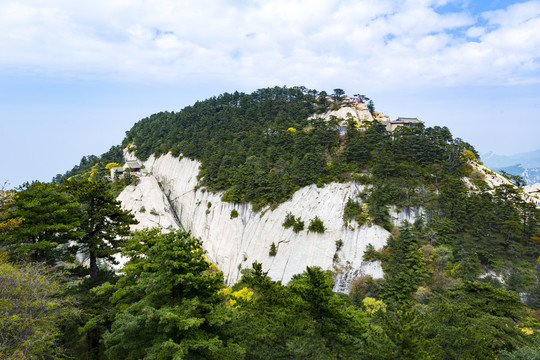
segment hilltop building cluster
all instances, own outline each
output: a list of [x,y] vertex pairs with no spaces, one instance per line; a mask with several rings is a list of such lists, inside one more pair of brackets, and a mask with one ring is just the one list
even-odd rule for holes
[[[364,101],[362,98],[345,96],[342,100],[339,101],[340,106],[338,109],[327,111],[322,117],[327,120],[337,118],[339,122],[340,135],[346,135],[347,122],[351,120],[357,121],[359,125],[359,129],[363,129],[362,125],[366,122],[378,121],[385,126],[387,131],[391,132],[402,126],[411,126],[423,124],[424,123],[417,118],[409,117],[399,117],[395,120],[391,120],[390,117],[380,112],[372,111]],[[330,97],[326,98],[331,102],[337,102]],[[320,117],[320,115],[315,116]]]

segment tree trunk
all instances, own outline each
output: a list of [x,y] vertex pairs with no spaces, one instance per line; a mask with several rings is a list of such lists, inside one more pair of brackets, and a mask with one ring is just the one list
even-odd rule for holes
[[90,275],[91,279],[96,279],[98,275],[97,257],[96,257],[95,253],[91,251],[89,255],[90,255]]
[[101,335],[98,329],[96,328],[92,328],[94,329],[90,329],[87,333],[88,349],[88,359],[91,360],[99,360],[100,358],[100,346],[99,342],[100,342]]

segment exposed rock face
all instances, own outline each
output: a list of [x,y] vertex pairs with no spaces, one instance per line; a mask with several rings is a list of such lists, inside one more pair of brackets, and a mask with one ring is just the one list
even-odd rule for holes
[[[293,197],[273,210],[265,209],[255,213],[250,204],[234,204],[221,201],[222,193],[212,193],[203,189],[196,189],[200,163],[186,158],[179,159],[167,154],[156,159],[152,156],[144,164],[146,168],[155,178],[142,178],[138,185],[126,188],[119,198],[125,207],[134,210],[142,226],[146,224],[174,227],[172,209],[184,227],[203,240],[208,258],[221,269],[228,284],[235,283],[241,275],[240,268],[249,268],[254,261],[261,262],[271,278],[286,283],[296,274],[303,272],[307,266],[317,266],[335,271],[335,291],[348,292],[355,277],[369,274],[375,278],[381,278],[383,273],[379,262],[363,262],[362,256],[367,245],[371,243],[376,249],[383,248],[390,233],[380,226],[345,227],[342,219],[343,209],[349,197],[355,198],[361,187],[355,183],[333,183],[320,188],[314,185],[305,187],[296,192]],[[305,230],[295,233],[292,228],[286,229],[281,225],[288,211],[305,222]],[[327,229],[324,233],[307,232],[308,223],[316,216],[320,217]],[[418,213],[402,212],[392,214],[395,221],[412,220]],[[144,220],[151,208],[164,215]],[[269,252],[272,242],[276,246],[277,254],[270,257]],[[237,218],[230,218],[233,209],[238,212]],[[338,252],[336,243],[339,239],[343,244]],[[143,204],[147,208],[145,213],[138,212]],[[168,208],[167,196],[173,209]],[[127,160],[134,156],[126,153]],[[163,191],[159,191],[158,180]]]
[[360,121],[372,121],[374,120],[366,104],[362,103],[354,103],[346,106],[342,106],[336,110],[330,110],[323,114],[317,114],[310,117],[313,118],[322,118],[328,120],[333,116],[341,120],[352,118],[356,119]]
[[127,186],[118,197],[118,200],[121,201],[123,208],[131,211],[139,222],[137,225],[132,225],[132,230],[139,230],[146,227],[160,227],[168,229],[176,229],[179,227],[166,197],[161,190],[156,180],[153,176],[140,177],[136,186]]
[[523,188],[525,192],[532,195],[536,195],[540,194],[540,183],[535,183],[535,184],[528,186],[526,186]]

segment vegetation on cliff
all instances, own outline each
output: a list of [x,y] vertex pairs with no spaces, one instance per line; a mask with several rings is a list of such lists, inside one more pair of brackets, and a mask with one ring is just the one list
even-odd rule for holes
[[[287,199],[300,187],[314,183],[318,185],[334,181],[355,181],[364,186],[364,190],[347,202],[343,216],[344,222],[350,226],[374,223],[391,230],[390,205],[397,209],[422,208],[424,212],[422,223],[422,241],[427,241],[436,248],[443,246],[449,249],[462,274],[478,275],[483,265],[502,272],[520,263],[527,264],[527,274],[518,277],[516,291],[528,291],[534,284],[533,265],[537,256],[538,244],[530,239],[538,234],[539,212],[532,203],[525,203],[518,188],[505,185],[494,190],[485,183],[482,175],[468,164],[468,160],[478,160],[478,155],[471,145],[453,136],[446,127],[426,127],[422,124],[403,125],[390,133],[380,121],[361,123],[351,115],[347,120],[348,124],[345,133],[337,126],[340,120],[332,117],[322,118],[325,112],[347,105],[342,89],[335,89],[332,96],[302,87],[287,88],[276,87],[259,90],[251,94],[227,93],[193,104],[176,113],[162,112],[141,120],[128,131],[122,146],[132,150],[142,160],[167,153],[198,159],[201,163],[199,186],[215,191],[224,191],[223,200],[235,202],[251,202],[256,210],[266,205],[274,206]],[[99,166],[114,160],[120,151],[116,146],[100,158],[87,159],[71,172],[71,176],[99,173]],[[305,227],[301,218],[289,224],[285,221],[284,226],[293,226],[297,233]]]
[[[355,221],[359,223],[373,222],[391,230],[389,207],[406,208],[423,208],[425,212],[425,226],[436,245],[449,246],[461,261],[478,261],[484,265],[494,266],[507,261],[509,255],[530,262],[535,260],[536,243],[529,241],[538,228],[539,213],[532,204],[525,203],[516,189],[508,186],[492,191],[467,163],[469,159],[476,160],[478,155],[471,145],[453,136],[446,127],[426,127],[422,124],[402,126],[390,133],[379,120],[361,124],[350,116],[345,134],[340,132],[337,119],[323,119],[321,113],[344,105],[344,93],[337,88],[333,97],[326,97],[325,93],[303,88],[275,88],[248,93],[225,94],[199,102],[176,113],[159,113],[138,122],[128,133],[122,146],[130,148],[142,159],[170,152],[177,156],[187,156],[201,161],[199,185],[217,191],[224,191],[223,200],[235,202],[251,202],[256,209],[266,205],[275,205],[287,199],[300,187],[315,183],[319,185],[334,181],[356,181],[366,186],[357,199],[351,199],[343,215],[346,222]],[[463,180],[469,176],[474,190],[467,187]]]
[[460,139],[453,139],[447,128],[426,128],[422,125],[402,127],[390,134],[380,122],[375,121],[358,130],[358,120],[351,117],[346,134],[341,136],[337,118],[323,119],[320,115],[327,110],[340,108],[343,95],[326,98],[325,93],[303,88],[273,88],[259,90],[251,94],[238,93],[222,95],[196,103],[177,113],[162,112],[141,120],[128,133],[122,145],[133,150],[139,158],[145,160],[151,155],[157,156],[169,152],[176,156],[185,156],[201,160],[200,185],[213,190],[225,191],[223,200],[235,202],[251,202],[257,207],[281,202],[287,199],[300,187],[314,183],[321,185],[328,182],[358,179],[375,186],[371,200],[371,210],[379,222],[385,222],[385,211],[380,208],[390,202],[402,206],[423,206],[446,177],[460,178],[465,172],[461,151],[474,149]]

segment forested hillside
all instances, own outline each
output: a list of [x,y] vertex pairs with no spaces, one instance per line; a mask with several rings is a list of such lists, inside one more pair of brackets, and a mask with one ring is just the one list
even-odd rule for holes
[[[214,190],[226,191],[225,200],[234,202],[247,201],[262,205],[285,201],[297,188],[310,184],[355,179],[371,172],[376,177],[405,178],[412,189],[425,182],[432,183],[432,174],[438,183],[445,176],[463,176],[462,150],[474,148],[459,139],[454,140],[447,128],[426,128],[419,126],[400,130],[391,134],[377,121],[367,124],[363,131],[356,131],[360,124],[351,117],[346,137],[338,135],[338,119],[324,120],[321,115],[328,110],[340,108],[344,96],[337,88],[334,97],[328,97],[326,93],[302,88],[275,88],[260,90],[251,94],[236,93],[223,95],[199,102],[176,113],[159,113],[138,122],[127,134],[122,146],[134,149],[138,158],[145,160],[152,154],[156,156],[169,152],[176,156],[187,156],[201,161],[201,185]],[[402,193],[390,190],[391,197],[407,206],[420,204],[417,196],[411,195],[414,199],[404,199]]]
[[[56,358],[66,355],[82,359],[530,359],[540,358],[540,210],[523,198],[521,188],[507,184],[494,187],[470,163],[480,161],[474,147],[453,136],[446,127],[404,126],[390,133],[382,123],[325,117],[328,111],[347,105],[344,92],[337,88],[332,95],[303,88],[262,89],[250,94],[225,94],[199,102],[180,111],[155,114],[136,123],[121,144],[142,159],[169,153],[201,161],[199,187],[222,193],[224,202],[251,202],[256,210],[271,208],[288,199],[301,186],[349,181],[366,186],[354,197],[349,198],[341,217],[345,227],[353,223],[366,226],[381,225],[392,233],[382,249],[369,247],[363,259],[382,262],[384,278],[358,277],[349,295],[332,293],[333,272],[310,266],[286,284],[271,280],[258,262],[251,265],[237,284],[227,288],[220,271],[205,258],[201,240],[184,231],[162,234],[156,229],[129,233],[126,228],[135,220],[113,197],[114,182],[99,180],[109,162],[120,162],[120,146],[99,157],[85,157],[79,165],[50,184],[34,183],[0,193],[0,282],[14,284],[0,289],[0,318],[9,325],[0,329],[0,358]],[[398,211],[421,207],[423,215],[412,224],[394,225],[389,216],[391,205]],[[118,273],[106,265],[119,252],[129,259]],[[27,283],[29,268],[40,274],[39,282]],[[20,284],[30,288],[36,296],[30,300]],[[297,220],[291,215],[282,226],[295,226]],[[324,224],[315,222],[311,231],[324,231]],[[42,335],[49,347],[35,347]],[[346,121],[346,131],[340,132],[339,121]],[[31,316],[40,319],[33,324],[24,320]]]
[[[479,160],[473,147],[450,133],[446,127],[425,128],[422,124],[399,128],[391,134],[378,120],[362,125],[350,117],[346,135],[340,135],[336,119],[328,121],[321,118],[324,111],[342,106],[344,95],[337,88],[333,96],[302,88],[271,88],[248,94],[238,93],[226,94],[194,104],[177,113],[160,113],[140,121],[128,132],[123,146],[132,148],[140,159],[147,159],[152,153],[156,156],[170,151],[175,155],[195,158],[201,160],[200,185],[215,191],[225,191],[222,200],[236,202],[249,201],[258,206],[271,205],[286,200],[297,188],[311,184],[354,180],[370,186],[368,191],[351,200],[343,217],[364,222],[368,219],[391,230],[387,206],[424,207],[427,211],[424,226],[438,236],[438,245],[466,247],[469,251],[456,250],[459,259],[471,258],[475,263],[494,266],[509,259],[535,260],[536,244],[530,240],[538,229],[538,212],[533,205],[522,201],[518,188],[501,187],[495,191],[485,184],[483,176],[467,164],[468,160]],[[368,205],[367,214],[362,215],[361,200]],[[461,180],[469,176],[473,191]]]

